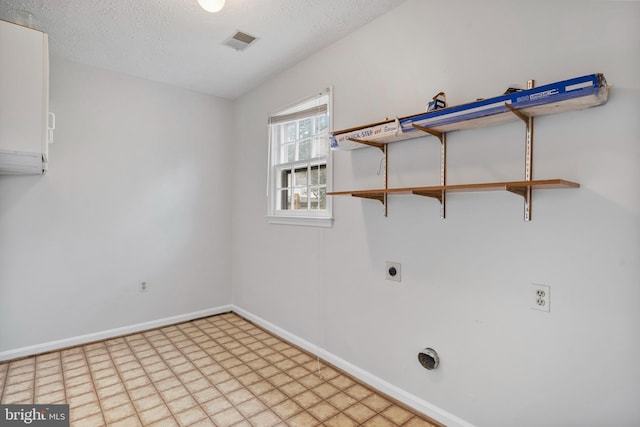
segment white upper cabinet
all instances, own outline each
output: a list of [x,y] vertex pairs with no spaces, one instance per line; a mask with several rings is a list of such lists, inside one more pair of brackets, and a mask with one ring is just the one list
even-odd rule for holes
[[43,32],[0,20],[0,174],[41,174],[47,169],[48,155],[48,145],[52,136],[53,117],[49,120],[48,101],[49,68],[48,47],[48,36]]

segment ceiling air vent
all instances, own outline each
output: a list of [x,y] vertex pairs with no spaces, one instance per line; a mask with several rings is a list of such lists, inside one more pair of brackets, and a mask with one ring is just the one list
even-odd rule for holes
[[237,31],[236,33],[223,42],[223,44],[232,48],[237,51],[242,51],[255,42],[257,38],[241,31]]

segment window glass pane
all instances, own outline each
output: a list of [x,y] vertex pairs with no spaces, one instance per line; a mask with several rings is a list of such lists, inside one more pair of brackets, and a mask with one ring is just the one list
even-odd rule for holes
[[295,188],[293,191],[293,202],[292,209],[297,210],[307,210],[307,192],[306,188]]
[[312,166],[310,169],[310,175],[309,184],[312,185],[316,185],[318,184],[319,176],[319,166],[315,165],[317,166]]
[[297,169],[295,172],[295,180],[293,185],[297,187],[305,186],[306,187],[308,185],[307,180],[307,169],[305,168],[303,169]]
[[309,138],[308,140],[301,141],[299,144],[299,155],[297,160],[307,160],[311,158],[312,152],[312,142]]
[[326,191],[325,187],[311,187],[309,191],[309,209],[315,210],[322,209],[326,209]]
[[287,144],[283,146],[281,160],[282,163],[291,162],[295,160],[295,143],[290,143],[292,144]]
[[318,208],[322,210],[326,210],[327,209],[326,202],[326,187],[320,187],[318,191],[318,194],[319,204]]
[[294,121],[293,123],[289,123],[285,125],[284,124],[286,131],[285,129],[286,141],[288,142],[292,142],[296,140],[296,124]]
[[326,185],[326,165],[317,165],[311,167],[310,181],[310,185]]
[[314,133],[320,133],[326,131],[328,128],[328,115],[325,114],[317,117],[315,122],[316,126]]
[[313,137],[312,158],[322,157],[327,155],[329,151],[328,136],[327,134],[320,134],[322,135],[317,135]]
[[312,210],[317,210],[318,200],[318,194],[317,187],[311,187],[309,193],[309,209]]
[[280,211],[281,210],[289,210],[291,207],[291,201],[289,197],[290,192],[287,188],[283,190],[277,192],[277,197],[276,206],[278,206]]
[[286,169],[288,170],[283,170],[281,173],[280,187],[283,188],[292,187],[291,170]]
[[308,119],[301,120],[299,123],[298,138],[299,139],[309,138],[312,134],[313,130],[312,128],[313,124],[313,120],[312,118],[308,118]]

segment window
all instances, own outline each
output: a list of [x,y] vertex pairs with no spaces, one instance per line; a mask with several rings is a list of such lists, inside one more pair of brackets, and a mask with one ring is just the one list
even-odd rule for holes
[[331,182],[329,142],[331,90],[327,89],[320,93],[275,113],[269,116],[269,154],[268,193],[268,220],[273,223],[331,226],[332,216],[331,201],[326,194]]

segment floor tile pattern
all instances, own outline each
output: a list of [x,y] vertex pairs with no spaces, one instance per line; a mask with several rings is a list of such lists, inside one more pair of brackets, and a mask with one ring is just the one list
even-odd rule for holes
[[317,426],[338,427],[363,426],[369,427],[396,426],[415,427],[440,425],[401,405],[233,313],[227,313],[185,323],[0,364],[0,403],[50,404],[69,403],[71,426],[117,426],[270,427],[274,426],[309,427]]

